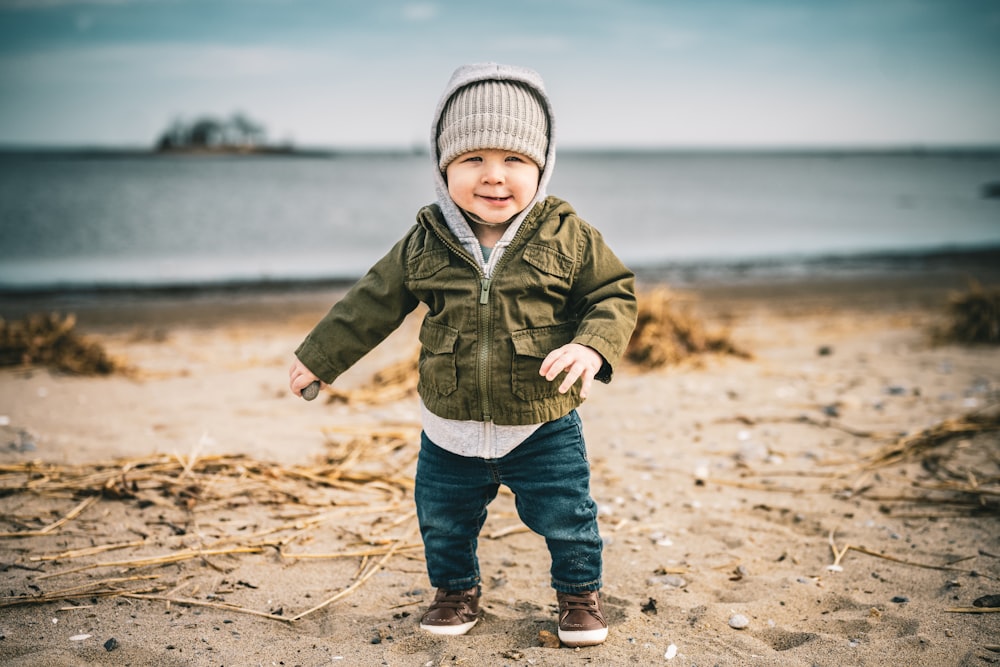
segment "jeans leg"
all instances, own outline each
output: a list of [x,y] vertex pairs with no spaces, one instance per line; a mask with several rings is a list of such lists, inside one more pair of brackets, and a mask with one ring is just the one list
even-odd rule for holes
[[488,462],[482,459],[454,455],[434,444],[421,433],[421,448],[418,460],[414,493],[419,523],[423,540],[428,573],[432,587],[453,590],[464,590],[478,585],[481,579],[477,554],[478,536],[487,516],[487,506],[495,497],[499,488],[499,483]]
[[551,572],[552,586],[559,592],[574,593],[600,589],[602,572],[602,542],[597,525],[597,506],[590,494],[590,470],[579,417],[575,411],[565,417],[545,425],[508,455],[499,460],[501,479],[515,494],[518,513],[527,526],[545,538],[552,560]]

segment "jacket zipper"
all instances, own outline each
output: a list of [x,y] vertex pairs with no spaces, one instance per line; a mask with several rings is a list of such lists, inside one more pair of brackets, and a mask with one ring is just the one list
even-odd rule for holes
[[482,269],[476,261],[466,253],[464,249],[436,229],[436,225],[429,225],[436,237],[448,248],[464,261],[474,268],[480,279],[479,307],[477,320],[480,340],[477,364],[477,383],[480,396],[480,406],[483,422],[491,422],[491,413],[489,393],[489,341],[491,337],[492,330],[489,314],[489,292],[492,280],[485,277]]
[[[490,314],[490,290],[493,279],[487,278],[480,268],[479,327],[480,340],[479,353],[479,364],[478,380],[481,399],[481,409],[483,421],[488,424],[492,423],[492,411],[489,387],[490,373],[490,353],[492,349],[493,327],[493,320]],[[508,258],[510,249],[514,247],[521,236],[528,220],[530,213],[518,229],[494,268],[493,277],[497,276]]]
[[491,279],[482,277],[479,301],[479,315],[478,319],[480,340],[479,347],[478,378],[481,400],[481,410],[484,423],[492,421],[489,391],[489,371],[490,351],[492,344],[492,319],[489,312],[489,302]]
[[[491,405],[489,386],[490,352],[492,345],[492,319],[489,312],[490,306],[490,290],[493,280],[486,277],[482,267],[451,239],[446,237],[436,229],[436,225],[431,224],[431,229],[441,242],[475,269],[480,278],[480,285],[478,319],[479,344],[477,382],[480,395],[480,406],[483,422],[488,423],[492,422]],[[506,262],[510,248],[514,247],[525,227],[530,214],[522,223],[508,245],[493,271],[493,276],[497,275],[501,266]]]

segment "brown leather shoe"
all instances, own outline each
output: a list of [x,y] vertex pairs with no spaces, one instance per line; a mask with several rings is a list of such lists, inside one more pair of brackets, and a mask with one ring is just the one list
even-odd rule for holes
[[598,591],[586,591],[578,593],[557,593],[559,608],[558,637],[563,644],[569,647],[580,647],[598,645],[606,640],[608,633],[608,625],[604,617],[600,602]]
[[434,634],[445,635],[462,635],[469,631],[478,621],[480,590],[478,586],[465,590],[451,591],[443,589],[438,589],[434,600],[421,619],[420,628]]

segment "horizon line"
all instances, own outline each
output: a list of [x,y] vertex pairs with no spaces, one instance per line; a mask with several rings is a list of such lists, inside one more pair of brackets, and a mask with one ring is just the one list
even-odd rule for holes
[[[634,145],[573,144],[559,147],[559,152],[566,153],[634,154],[639,153],[904,153],[908,154],[950,152],[983,153],[1000,152],[1000,142],[994,143],[979,142],[975,143],[871,143],[842,144],[678,144]],[[0,142],[0,153],[77,153],[161,155],[192,153],[207,155],[245,155],[249,156],[273,154],[281,155],[308,154],[319,155],[380,154],[429,154],[428,147],[416,145],[352,145],[264,144],[245,151],[224,149],[197,151],[159,151],[154,145],[134,144],[71,143],[57,144],[14,143]]]

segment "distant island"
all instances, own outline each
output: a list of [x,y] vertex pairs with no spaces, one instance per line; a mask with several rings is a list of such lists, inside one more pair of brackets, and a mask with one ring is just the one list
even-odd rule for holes
[[[229,119],[220,119],[210,116],[202,116],[189,123],[177,118],[160,136],[155,143],[155,152],[160,153],[201,154],[268,154],[291,155],[301,153],[290,144],[268,144],[265,127],[241,113],[234,113]],[[313,155],[317,151],[307,151]]]

